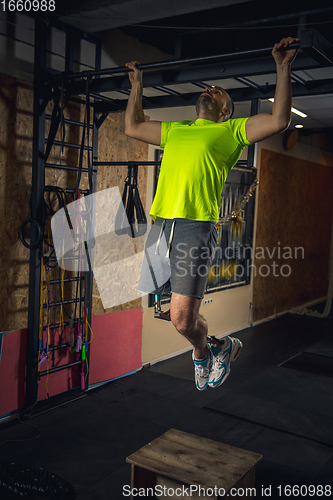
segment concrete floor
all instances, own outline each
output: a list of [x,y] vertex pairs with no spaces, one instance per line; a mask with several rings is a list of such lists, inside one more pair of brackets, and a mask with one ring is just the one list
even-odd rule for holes
[[[244,348],[238,360],[232,365],[231,374],[223,386],[214,390],[196,391],[193,381],[193,365],[189,352],[90,391],[82,398],[26,420],[28,426],[18,422],[0,425],[0,460],[33,464],[61,477],[74,486],[78,500],[106,500],[123,498],[123,487],[130,484],[130,465],[126,464],[125,458],[172,427],[178,429],[262,454],[264,458],[257,467],[256,482],[257,498],[262,498],[262,488],[271,488],[270,498],[287,498],[282,491],[286,485],[333,485],[333,318],[325,319],[287,314],[276,319],[239,332]],[[279,495],[278,485],[283,487]]]

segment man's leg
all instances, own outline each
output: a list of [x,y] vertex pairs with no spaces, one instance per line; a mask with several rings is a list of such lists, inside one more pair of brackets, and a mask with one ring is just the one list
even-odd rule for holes
[[197,389],[204,390],[208,386],[214,388],[219,387],[227,378],[230,372],[230,362],[236,360],[242,348],[242,341],[233,337],[226,337],[222,341],[218,341],[220,345],[214,345],[210,343],[210,348],[207,347],[207,334],[208,328],[206,320],[198,313],[202,299],[178,294],[172,292],[171,299],[170,310],[171,320],[173,324],[180,333],[187,338],[194,348],[195,379]]
[[208,353],[207,340],[207,336],[208,326],[206,320],[198,313],[202,299],[178,294],[172,293],[171,297],[170,312],[171,321],[180,334],[186,337],[193,346],[194,348],[194,354],[196,359],[202,359],[206,358]]

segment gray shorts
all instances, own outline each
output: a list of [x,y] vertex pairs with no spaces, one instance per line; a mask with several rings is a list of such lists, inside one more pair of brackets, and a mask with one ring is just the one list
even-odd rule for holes
[[164,295],[175,293],[188,296],[203,298],[207,284],[210,266],[214,250],[217,244],[217,231],[215,222],[203,221],[196,221],[185,219],[167,219],[159,218],[153,225],[148,236],[145,247],[145,254],[138,289],[143,292]]

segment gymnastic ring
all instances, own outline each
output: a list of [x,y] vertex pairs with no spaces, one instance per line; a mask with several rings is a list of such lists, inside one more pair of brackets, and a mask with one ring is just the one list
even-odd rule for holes
[[[39,247],[42,241],[44,232],[41,226],[36,219],[31,218],[27,218],[22,224],[20,228],[20,238],[23,245],[27,248],[31,250],[35,249]],[[36,243],[32,245],[27,243],[27,242],[24,238],[23,234],[25,228],[28,223],[33,223],[36,225],[38,233],[37,239]]]

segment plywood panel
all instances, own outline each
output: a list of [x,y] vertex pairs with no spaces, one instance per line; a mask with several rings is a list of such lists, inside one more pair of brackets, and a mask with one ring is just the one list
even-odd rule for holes
[[[103,124],[100,129],[99,138],[99,152],[98,150],[99,161],[144,161],[148,160],[148,145],[128,137],[124,133],[124,113],[111,113]],[[118,186],[121,196],[123,192],[125,180],[127,176],[127,167],[119,166],[107,167],[103,166],[99,168],[97,181],[98,191],[113,187]],[[123,303],[117,306],[104,310],[95,280],[94,279],[93,300],[93,314],[99,315],[100,314],[135,308],[141,306],[141,299]],[[138,187],[142,204],[145,208],[146,202],[147,170],[150,167],[139,166],[138,177]],[[137,249],[138,253],[143,250],[144,239],[140,238]],[[127,244],[132,246],[133,242],[130,237]],[[126,249],[120,249],[120,253],[126,253]],[[140,272],[137,268],[136,272]]]
[[254,308],[253,319],[256,321],[327,295],[328,281],[328,265],[333,205],[333,168],[263,149],[261,155],[260,182],[258,202],[258,216],[255,257],[254,298]]
[[[33,132],[33,87],[30,83],[0,74],[0,203],[1,207],[0,228],[0,268],[2,283],[0,294],[0,331],[16,330],[27,326],[28,309],[29,251],[22,244],[19,237],[19,230],[22,223],[29,215],[29,204],[31,189],[32,142]],[[148,158],[148,146],[124,135],[124,113],[110,114],[100,129],[99,160],[135,160]],[[118,185],[122,193],[127,167],[100,167],[98,174],[98,190]],[[76,172],[69,172],[51,169],[46,169],[45,184],[67,188],[74,188],[76,184]],[[59,163],[77,167],[79,159],[79,150],[64,148],[63,152],[59,146],[54,146],[48,159],[49,163]],[[82,128],[66,124],[64,141],[80,144]],[[76,104],[72,104],[65,109],[64,116],[73,120],[84,121],[84,107]],[[146,167],[140,167],[138,185],[143,204],[145,207],[147,175]],[[105,312],[102,305],[96,285],[94,284],[93,314],[101,314]],[[131,303],[123,304],[112,310],[130,309],[141,305],[141,298]],[[88,186],[88,177],[83,172],[80,187],[85,190]],[[65,294],[68,298],[73,292],[73,284],[65,287]],[[55,139],[61,140],[63,132],[59,130]],[[47,113],[52,114],[52,103],[47,106]],[[50,271],[49,279],[55,278],[55,271]],[[50,121],[46,120],[46,133],[48,133]],[[56,309],[55,317],[59,315],[59,308]]]
[[21,243],[19,237],[19,229],[22,222],[27,218],[28,214],[31,179],[32,127],[32,109],[33,103],[32,88],[30,84],[6,76],[0,75],[0,201],[1,207],[0,228],[0,269],[2,284],[0,291],[0,331],[19,329],[27,326],[29,258],[29,252]]

